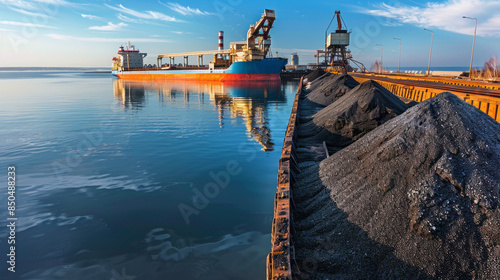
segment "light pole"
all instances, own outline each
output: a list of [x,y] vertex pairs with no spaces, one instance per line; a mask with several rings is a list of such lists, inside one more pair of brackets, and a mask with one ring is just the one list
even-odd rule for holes
[[464,18],[471,19],[475,20],[475,25],[473,41],[472,50],[470,65],[469,74],[469,78],[472,78],[472,69],[473,57],[474,51],[475,41],[477,26],[477,18],[473,18],[465,16],[462,17]]
[[398,73],[400,73],[400,69],[401,55],[401,39],[399,38],[394,38],[392,39],[399,40],[399,56],[398,69]]
[[378,46],[381,46],[381,58],[380,73],[384,72],[383,71],[383,45],[379,44],[375,44]]
[[429,77],[430,73],[430,69],[431,57],[432,51],[433,39],[433,35],[434,35],[433,31],[424,28],[424,30],[428,31],[432,33],[431,40],[430,51],[429,55],[428,68],[427,74]]

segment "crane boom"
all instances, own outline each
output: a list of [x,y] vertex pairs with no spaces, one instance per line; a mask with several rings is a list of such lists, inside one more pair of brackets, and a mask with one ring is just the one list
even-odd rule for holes
[[337,30],[342,30],[342,26],[340,14],[340,11],[335,11],[335,15],[337,18],[337,23],[338,25]]
[[247,36],[247,46],[248,52],[252,58],[256,58],[260,57],[265,58],[268,52],[271,42],[269,33],[276,18],[274,10],[265,9],[260,19],[256,23],[255,25],[251,25],[248,31]]
[[[271,10],[265,9],[259,21],[254,25],[250,26],[250,28],[247,35],[247,39],[249,40],[253,38],[262,37],[264,38],[262,39],[268,39],[270,30],[271,29],[275,19],[276,19],[274,10]],[[259,32],[262,31],[262,33]]]

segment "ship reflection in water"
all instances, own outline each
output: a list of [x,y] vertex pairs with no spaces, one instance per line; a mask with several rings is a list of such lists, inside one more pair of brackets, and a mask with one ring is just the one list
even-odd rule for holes
[[200,105],[213,104],[214,108],[218,111],[219,125],[223,127],[227,119],[243,118],[245,125],[247,134],[261,145],[263,151],[274,151],[274,145],[271,135],[271,131],[268,126],[268,105],[286,103],[286,96],[281,90],[281,82],[227,82],[223,83],[213,82],[178,81],[159,82],[153,81],[130,81],[119,79],[113,80],[114,95],[121,103],[124,109],[129,110],[138,110],[142,108],[145,101],[145,94],[157,94],[162,103],[169,102],[178,102],[178,98],[183,98],[184,103],[189,103],[190,99],[196,98]]
[[[145,279],[151,280],[170,279],[263,279],[266,274],[266,257],[270,252],[276,177],[282,142],[293,104],[297,83],[288,84],[152,82],[129,82],[113,78],[106,74],[92,74],[69,71],[49,74],[42,72],[0,73],[3,88],[16,93],[9,96],[4,117],[8,122],[1,138],[0,161],[2,166],[15,164],[22,176],[22,201],[19,205],[19,222],[16,226],[16,258],[16,274],[5,269],[0,272],[0,279],[74,280]],[[8,227],[0,229],[0,239],[9,235]],[[0,252],[8,252],[7,243],[0,243]],[[35,86],[23,78],[35,78]]]

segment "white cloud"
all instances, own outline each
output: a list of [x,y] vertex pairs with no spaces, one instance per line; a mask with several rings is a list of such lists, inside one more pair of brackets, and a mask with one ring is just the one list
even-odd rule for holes
[[189,6],[183,6],[177,3],[173,3],[169,2],[168,4],[165,4],[160,1],[159,2],[159,3],[182,15],[213,15],[213,13],[208,12],[197,9],[190,8]]
[[51,17],[55,15],[55,14],[61,6],[70,6],[75,7],[80,5],[74,3],[62,0],[26,0],[22,1],[18,0],[0,0],[0,4],[5,6],[11,10],[21,14],[26,15],[32,17],[42,18]]
[[474,21],[461,17],[466,16],[478,18],[477,34],[480,36],[500,36],[500,1],[496,0],[448,0],[442,3],[428,2],[421,7],[405,5],[390,5],[383,3],[376,6],[372,9],[361,8],[361,13],[393,19],[399,22],[413,25],[425,28],[435,28],[457,33],[471,35],[474,31]]
[[50,8],[50,10],[54,10],[54,6],[78,6],[79,4],[74,3],[63,0],[26,0],[22,1],[18,0],[0,0],[0,4],[6,5],[10,8],[15,7],[21,9],[35,11],[45,10],[42,8]]
[[28,10],[21,9],[10,7],[8,7],[12,10],[25,15],[36,17],[46,17],[47,15],[39,13],[27,11]]
[[96,37],[80,37],[58,34],[47,34],[47,36],[53,39],[59,40],[70,41],[96,42],[115,42],[120,43],[129,41],[132,42],[137,42],[141,43],[146,42],[152,42],[157,43],[170,42],[169,40],[149,38],[118,38]]
[[170,31],[173,33],[181,35],[185,35],[192,34],[191,32],[177,31]]
[[108,25],[102,26],[92,26],[87,29],[93,30],[104,31],[118,31],[122,29],[122,27],[125,27],[129,25],[127,24],[122,22],[117,24],[111,23],[113,22],[108,22]]
[[30,10],[34,10],[37,8],[36,4],[32,3],[28,1],[22,1],[4,0],[0,0],[0,4],[2,4],[9,7],[9,8],[16,7],[22,9]]
[[32,0],[33,2],[37,2],[46,4],[57,5],[61,5],[68,6],[77,5],[74,3],[63,0]]
[[112,6],[105,4],[107,7],[117,11],[121,13],[136,17],[136,18],[150,20],[156,20],[172,22],[184,22],[180,20],[179,20],[174,17],[168,16],[162,13],[153,11],[140,12],[127,8],[120,4],[118,7]]
[[403,23],[392,20],[394,19],[389,19],[389,17],[386,22],[381,22],[382,25],[392,27],[403,26]]
[[0,26],[3,25],[21,26],[28,27],[45,28],[52,29],[56,29],[56,27],[49,26],[40,24],[36,24],[23,22],[7,21],[0,21]]
[[116,17],[122,21],[131,23],[142,24],[156,24],[161,25],[161,24],[141,19],[133,18],[128,17],[120,13]]
[[98,16],[86,14],[81,14],[82,17],[87,19],[94,20],[102,20],[102,18]]
[[120,19],[122,21],[134,23],[138,23],[141,21],[139,20],[133,19],[124,15],[120,13],[120,14],[117,15],[118,19]]

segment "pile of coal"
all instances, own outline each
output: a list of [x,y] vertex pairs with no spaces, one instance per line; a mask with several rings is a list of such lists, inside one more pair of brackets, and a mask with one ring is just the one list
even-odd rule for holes
[[[299,136],[312,143],[320,143],[324,141],[327,145],[339,147],[345,147],[382,124],[395,117],[407,110],[408,106],[396,96],[388,91],[375,81],[369,80],[357,86],[339,98],[331,104],[313,115],[310,121],[303,123],[299,131]],[[335,89],[346,88],[353,84],[349,76],[338,76],[333,83],[329,84],[335,94]]]
[[360,84],[349,75],[331,75],[326,77],[311,91],[307,94],[306,98],[311,101],[319,105],[326,106],[331,104],[344,95],[352,89]]
[[322,84],[326,81],[327,81],[329,77],[333,77],[335,76],[327,72],[322,72],[324,73],[320,76],[316,77],[315,76],[308,79],[304,79],[303,82],[303,92],[308,93],[312,91]]
[[[352,144],[322,161],[319,167],[320,181],[304,178],[293,196],[311,198],[308,203],[300,204],[296,224],[299,246],[298,255],[302,261],[311,258],[317,266],[311,274],[318,276],[337,275],[339,279],[354,279],[358,277],[374,277],[382,279],[426,279],[500,279],[500,124],[484,113],[449,93],[442,93],[418,104],[391,120],[387,120],[405,109],[400,105],[388,108],[387,104],[398,104],[395,99],[370,90],[375,101],[368,103],[358,95],[359,103],[354,107],[348,96],[331,105],[338,108],[330,119],[323,112],[317,116],[318,124],[342,135],[348,121],[347,135],[351,138],[359,122],[366,123],[359,127],[368,129],[376,125],[363,116],[360,120],[357,113],[367,114],[377,123],[384,123]],[[326,249],[313,250],[322,243],[327,243]],[[326,195],[317,187],[326,186]],[[370,84],[362,84],[362,88],[371,89]]]
[[304,76],[303,81],[304,85],[305,84],[309,83],[315,80],[321,76],[322,76],[328,72],[323,71],[323,70],[319,68]]

